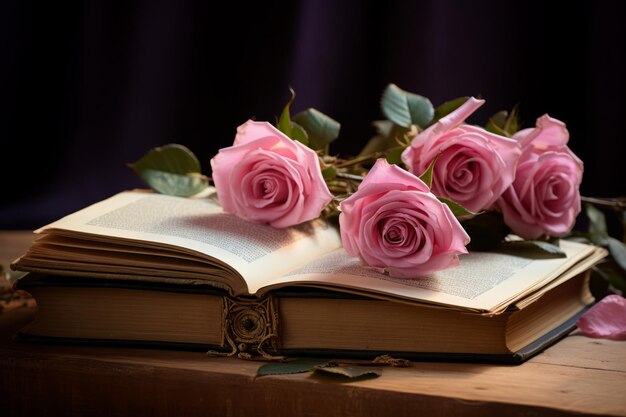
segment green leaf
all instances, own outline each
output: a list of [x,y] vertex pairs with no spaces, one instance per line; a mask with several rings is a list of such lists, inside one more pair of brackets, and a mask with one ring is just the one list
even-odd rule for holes
[[508,111],[500,111],[493,115],[489,120],[485,128],[488,131],[495,134],[503,136],[508,136],[505,130],[505,126],[508,115]]
[[464,97],[459,97],[452,100],[446,102],[440,105],[436,108],[434,112],[433,123],[439,120],[445,116],[449,114],[458,108],[470,98],[467,96],[462,96]]
[[507,117],[503,128],[506,134],[506,136],[511,137],[519,130],[519,110],[517,105],[513,107],[513,108]]
[[542,259],[563,258],[567,256],[558,246],[544,241],[524,240],[517,241],[512,241],[502,242],[497,248],[497,252],[533,259]]
[[302,373],[310,371],[319,366],[319,367],[324,366],[330,361],[318,358],[299,358],[294,360],[285,362],[270,362],[263,365],[257,370],[257,376],[276,375]]
[[423,127],[427,126],[433,118],[434,113],[434,109],[432,104],[428,98],[415,94],[404,91],[394,84],[389,84],[384,91],[381,102],[382,112],[387,118],[396,124],[403,127],[408,128],[413,124]]
[[396,138],[401,137],[407,133],[408,129],[397,125],[388,120],[374,121],[373,124],[377,129],[378,135],[370,139],[366,146],[361,151],[358,156],[370,155],[377,152],[382,152],[398,146],[398,142]]
[[394,123],[392,121],[388,120],[379,120],[371,122],[373,123],[371,124],[375,127],[378,134],[385,137],[389,137],[392,136],[392,131],[394,127]]
[[292,139],[292,125],[290,117],[290,106],[295,98],[295,91],[291,87],[289,88],[291,95],[291,97],[283,109],[283,110],[277,124],[277,129],[279,130]]
[[510,232],[510,228],[505,224],[502,215],[495,211],[487,211],[471,218],[460,221],[463,227],[471,238],[471,242],[467,246],[468,251],[483,251],[494,250]]
[[518,121],[519,112],[517,104],[510,112],[506,111],[501,111],[493,115],[489,120],[486,127],[486,130],[502,136],[511,137],[519,130],[519,119]]
[[451,200],[447,199],[443,197],[437,197],[439,201],[440,201],[447,205],[455,216],[456,217],[473,216],[477,214],[468,210],[461,205]]
[[593,295],[598,299],[610,294],[626,294],[626,278],[621,271],[621,273],[614,269],[615,265],[610,262],[608,263],[603,262],[593,267],[590,282],[589,282]]
[[301,126],[297,123],[293,122],[291,124],[291,138],[307,146],[309,145],[309,137],[306,130]]
[[404,150],[404,148],[397,147],[399,148],[391,149],[386,155],[386,159],[388,163],[392,164],[401,165],[402,161],[401,157],[402,153]]
[[381,152],[388,148],[390,142],[390,138],[382,135],[379,135],[372,137],[361,151],[358,156],[364,156],[376,153],[377,152]]
[[594,243],[600,246],[605,246],[608,244],[608,240],[609,235],[607,229],[606,219],[604,213],[591,204],[585,204],[585,211],[589,220],[589,233],[591,238]]
[[626,272],[626,245],[617,239],[612,237],[608,237],[608,248],[612,257],[617,264]]
[[607,273],[608,277],[609,289],[615,293],[622,294],[626,294],[626,277],[614,271],[610,271]]
[[128,164],[146,183],[156,191],[164,194],[180,196],[187,196],[195,194],[208,187],[208,179],[200,174],[201,166],[195,155],[185,146],[177,144],[169,144],[151,150],[137,162]]
[[321,149],[336,139],[339,135],[341,125],[335,120],[323,113],[313,108],[310,108],[297,114],[293,119],[297,123],[302,126],[308,135],[310,147],[314,149]]
[[337,172],[336,168],[333,166],[329,166],[323,169],[322,170],[322,175],[325,181],[326,180],[332,178],[336,176]]
[[351,379],[353,380],[358,379],[374,378],[382,375],[382,370],[378,368],[355,366],[333,366],[329,367],[314,367],[314,373],[318,375],[328,375],[336,377]]
[[168,173],[167,172],[149,169],[145,169],[140,174],[141,178],[156,191],[162,194],[175,196],[186,197],[196,194],[208,187],[208,178],[200,174],[193,173],[185,175]]
[[185,146],[177,144],[170,144],[154,148],[138,161],[128,165],[137,172],[146,169],[153,169],[178,174],[199,173],[201,169],[200,163],[194,154]]
[[441,155],[439,152],[431,162],[424,173],[422,173],[419,177],[430,189],[432,185],[432,177],[434,166],[436,162]]
[[[605,286],[608,286],[607,290],[614,293],[617,291],[624,293],[626,293],[626,277],[609,267],[605,267],[601,264],[593,268],[593,272],[600,276],[605,283]],[[607,293],[601,295],[607,295]],[[606,288],[602,288],[603,290]]]

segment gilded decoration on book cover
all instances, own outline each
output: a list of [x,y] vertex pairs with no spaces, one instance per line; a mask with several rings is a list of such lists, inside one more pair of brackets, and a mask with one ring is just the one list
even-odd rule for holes
[[273,356],[267,352],[274,352],[278,350],[278,314],[274,299],[270,296],[258,301],[237,300],[227,297],[223,297],[223,312],[224,316],[222,334],[222,345],[232,349],[229,353],[223,354],[211,351],[207,353],[214,355],[238,356],[249,360],[255,355],[259,355],[266,360],[278,360],[283,358]]

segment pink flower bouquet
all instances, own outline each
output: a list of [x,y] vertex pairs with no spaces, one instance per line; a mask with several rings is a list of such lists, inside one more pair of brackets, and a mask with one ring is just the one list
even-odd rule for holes
[[[544,250],[547,238],[569,235],[581,210],[580,186],[583,172],[583,163],[567,146],[569,134],[564,123],[545,115],[539,118],[534,128],[518,130],[517,112],[495,114],[484,128],[466,121],[486,101],[470,97],[456,99],[434,108],[428,99],[389,85],[383,94],[382,109],[387,119],[375,123],[378,133],[357,157],[344,158],[329,153],[329,145],[339,134],[339,123],[315,109],[308,109],[291,118],[290,106],[295,94],[283,110],[277,125],[249,120],[238,127],[232,146],[224,147],[211,159],[212,179],[223,210],[248,221],[267,224],[277,228],[291,227],[321,217],[338,216],[338,225],[345,250],[364,264],[395,277],[418,279],[426,274],[458,265],[470,241],[478,248],[491,249],[509,243],[504,238],[511,232],[524,239],[543,239],[537,249]],[[181,145],[170,145],[154,150],[132,166],[156,190],[181,196],[192,195],[203,189],[210,180],[201,174],[197,158]],[[618,247],[607,235],[602,240]],[[547,252],[558,253],[557,247]]]

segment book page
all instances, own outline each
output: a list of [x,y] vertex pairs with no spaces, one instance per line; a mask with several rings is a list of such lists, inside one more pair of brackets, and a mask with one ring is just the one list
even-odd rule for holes
[[411,302],[422,302],[487,312],[497,311],[557,278],[574,265],[594,252],[594,247],[562,240],[560,245],[568,257],[561,259],[535,260],[495,253],[475,252],[462,256],[460,266],[413,280],[392,278],[375,269],[362,266],[359,260],[348,256],[342,248],[338,231],[318,220],[294,228],[280,229],[245,221],[224,212],[213,198],[181,198],[145,192],[124,192],[79,211],[40,229],[36,232],[57,231],[54,235],[46,236],[33,246],[25,258],[31,267],[58,273],[73,271],[81,275],[126,274],[135,278],[155,276],[177,279],[204,280],[222,288],[229,282],[234,295],[264,293],[273,288],[297,284],[315,286]]
[[162,245],[218,260],[236,271],[247,281],[249,287],[256,288],[263,285],[266,279],[287,272],[341,246],[341,242],[337,231],[322,221],[315,221],[287,229],[278,229],[265,225],[244,221],[231,214],[224,213],[219,203],[212,198],[183,198],[145,192],[123,192],[63,218],[36,231],[40,233],[53,229],[74,232],[84,238],[100,238],[107,242],[120,241],[127,245]]
[[300,284],[326,287],[341,286],[351,292],[366,294],[376,293],[383,298],[388,298],[437,304],[485,312],[499,312],[514,300],[518,299],[560,276],[570,268],[594,253],[594,247],[561,240],[561,249],[567,254],[567,258],[535,260],[497,253],[477,252],[462,256],[458,267],[441,271],[416,279],[404,279],[392,278],[376,269],[363,266],[357,258],[350,257],[343,249],[339,249],[321,258],[290,272],[285,276],[272,281],[269,286],[277,287],[296,282]]

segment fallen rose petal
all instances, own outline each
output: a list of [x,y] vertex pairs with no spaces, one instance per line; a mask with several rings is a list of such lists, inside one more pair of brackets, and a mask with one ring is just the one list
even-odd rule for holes
[[581,331],[587,336],[597,338],[603,338],[617,340],[626,340],[626,298],[616,295],[609,295],[604,298],[577,320],[576,324]]

